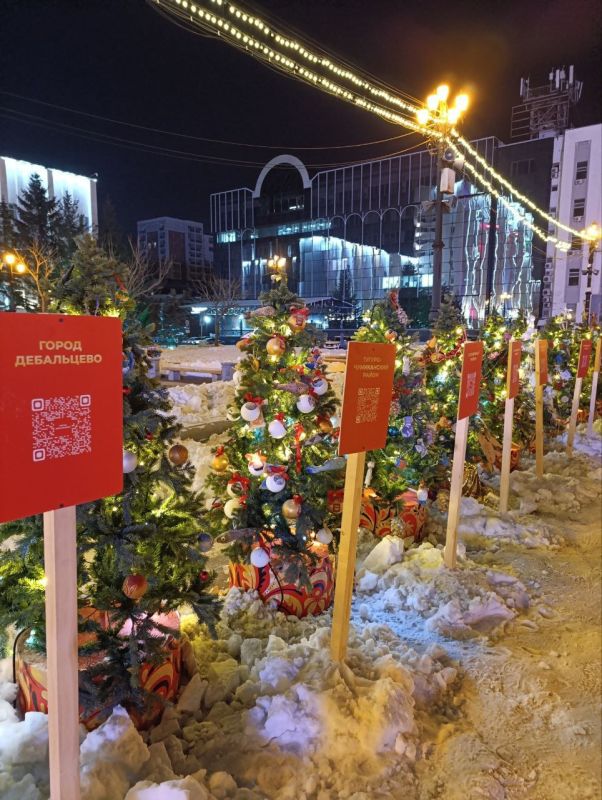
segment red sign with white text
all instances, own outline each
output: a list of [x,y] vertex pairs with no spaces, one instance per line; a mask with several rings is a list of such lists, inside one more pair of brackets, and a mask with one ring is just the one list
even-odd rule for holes
[[348,347],[339,444],[339,455],[382,449],[386,443],[394,377],[396,349],[394,344],[351,342]]
[[539,338],[536,342],[536,357],[537,363],[536,365],[539,376],[539,385],[545,385],[548,381],[548,339]]
[[519,372],[521,360],[521,354],[522,346],[520,341],[511,340],[509,348],[507,375],[507,399],[513,399],[518,395],[520,387],[520,379]]
[[583,339],[580,345],[579,357],[577,375],[578,378],[585,378],[587,374],[591,355],[593,347],[593,343],[591,339]]
[[478,409],[483,353],[483,342],[468,342],[463,345],[463,359],[459,399],[457,420],[460,420],[475,414]]
[[117,318],[50,314],[0,313],[0,523],[93,500],[120,492],[123,486],[123,443],[122,344],[121,323]]

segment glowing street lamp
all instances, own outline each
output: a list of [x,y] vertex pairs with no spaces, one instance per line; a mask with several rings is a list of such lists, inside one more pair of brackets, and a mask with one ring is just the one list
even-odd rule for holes
[[416,116],[419,123],[434,142],[437,150],[437,179],[435,240],[433,244],[433,278],[431,308],[429,318],[434,323],[439,311],[441,300],[442,258],[444,245],[442,236],[443,218],[443,201],[442,180],[443,170],[453,158],[444,158],[449,135],[451,131],[469,107],[469,96],[463,92],[455,96],[453,105],[449,105],[450,87],[446,84],[440,84],[435,92],[427,97],[426,105],[417,111]]
[[599,270],[594,270],[594,259],[598,244],[602,236],[602,232],[599,225],[594,222],[589,225],[583,232],[583,238],[589,241],[588,262],[588,266],[582,273],[587,279],[584,302],[584,308],[583,317],[585,322],[589,322],[592,290],[592,277],[599,274]]

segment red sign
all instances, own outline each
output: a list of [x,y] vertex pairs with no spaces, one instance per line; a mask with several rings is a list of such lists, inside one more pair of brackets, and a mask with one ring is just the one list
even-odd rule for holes
[[543,338],[538,338],[536,344],[536,372],[539,376],[539,380],[538,385],[543,385],[548,383],[548,340]]
[[0,523],[93,500],[120,492],[123,486],[122,445],[122,346],[121,323],[117,318],[45,314],[0,313]]
[[593,343],[591,339],[583,339],[580,345],[579,357],[577,375],[578,378],[585,378],[587,374],[591,355],[593,347]]
[[483,342],[466,342],[463,347],[463,358],[457,420],[460,420],[477,413],[478,408],[483,354]]
[[518,395],[520,387],[520,381],[519,372],[521,360],[521,354],[522,346],[520,341],[511,340],[509,348],[507,375],[507,399],[513,399]]
[[339,455],[384,448],[386,442],[388,425],[392,396],[395,365],[396,347],[392,344],[351,342],[348,347],[339,446]]

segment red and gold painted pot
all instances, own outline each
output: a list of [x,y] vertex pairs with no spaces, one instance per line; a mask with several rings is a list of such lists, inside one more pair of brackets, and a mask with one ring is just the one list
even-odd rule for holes
[[[174,700],[179,689],[181,677],[181,649],[179,640],[168,634],[163,647],[166,656],[160,664],[143,663],[140,667],[139,676],[141,688],[158,699],[150,701],[144,713],[133,707],[126,707],[136,727],[141,730],[148,728],[160,718],[166,701]],[[24,645],[23,636],[17,646],[15,657],[15,670],[18,689],[17,704],[21,714],[31,711],[48,712],[47,691],[47,676],[45,662],[37,653],[34,660]],[[113,708],[99,708],[85,713],[83,707],[80,707],[80,721],[89,731],[102,723],[111,712]],[[86,618],[92,618],[102,626],[109,626],[109,613],[91,609],[80,609],[80,614]],[[160,624],[176,631],[179,627],[179,615],[175,612],[165,615],[156,615]],[[79,667],[82,672],[99,662],[103,657],[102,652],[91,656],[80,656]],[[78,642],[80,646],[94,640],[94,633],[85,633],[78,636]],[[128,632],[123,630],[124,636]]]
[[[312,591],[303,586],[287,581],[283,568],[270,562],[264,567],[259,568],[247,563],[243,564],[230,562],[229,567],[229,575],[230,587],[237,587],[247,591],[256,590],[264,603],[272,600],[276,601],[278,610],[286,614],[299,617],[314,616],[321,614],[330,607],[334,594],[334,564],[326,546],[315,543],[311,546],[318,559],[316,563],[308,568],[308,575]],[[265,543],[264,547],[269,552],[269,544]]]
[[375,496],[369,497],[365,495],[362,499],[360,526],[370,531],[376,536],[380,538],[393,533],[391,523],[393,519],[400,519],[403,525],[402,534],[403,538],[411,537],[416,541],[420,541],[427,516],[426,507],[418,503],[415,492],[407,491],[401,495],[394,501],[390,503],[381,501]]

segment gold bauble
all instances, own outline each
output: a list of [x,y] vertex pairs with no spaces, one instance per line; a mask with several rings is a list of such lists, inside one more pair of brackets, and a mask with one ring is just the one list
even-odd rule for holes
[[229,461],[228,456],[224,453],[220,454],[216,454],[212,461],[211,468],[215,471],[219,473],[223,472],[227,469],[229,465]]
[[282,505],[282,510],[283,516],[287,519],[297,519],[301,512],[301,504],[296,501],[296,500],[292,498],[285,501]]
[[267,353],[272,356],[279,356],[283,354],[285,350],[285,344],[281,338],[274,337],[267,341],[266,347]]
[[385,337],[388,342],[394,342],[397,338],[397,333],[390,329],[385,332]]
[[328,417],[320,417],[317,421],[318,429],[323,433],[328,434],[333,431],[333,425]]

